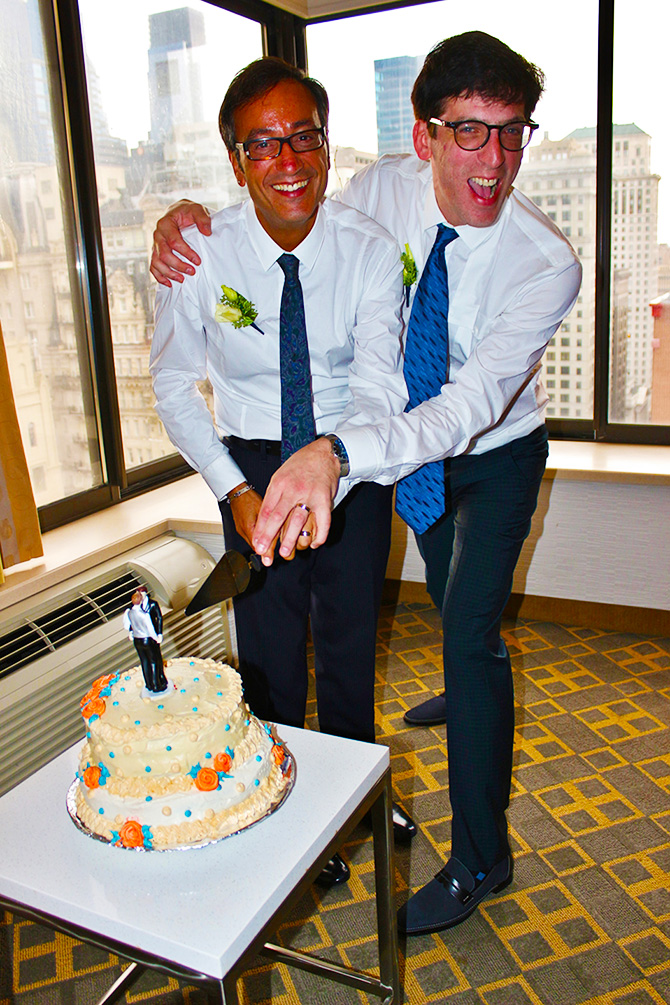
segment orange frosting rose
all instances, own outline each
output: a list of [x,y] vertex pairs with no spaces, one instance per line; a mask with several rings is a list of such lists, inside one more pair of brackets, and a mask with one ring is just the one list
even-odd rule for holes
[[285,756],[284,748],[278,744],[274,744],[272,748],[272,754],[275,764],[279,766],[283,763]]
[[214,769],[206,767],[201,767],[195,778],[195,784],[198,789],[202,791],[215,791],[219,786],[219,778],[217,773]]
[[85,785],[90,789],[94,789],[98,787],[100,778],[102,773],[100,767],[96,766],[88,766],[83,773],[83,780]]
[[105,711],[106,707],[105,701],[101,698],[93,697],[82,710],[82,714],[86,719],[90,719],[94,715],[102,716]]
[[141,825],[135,820],[129,819],[124,823],[120,829],[119,834],[120,841],[123,846],[129,848],[142,847],[144,843]]
[[225,773],[229,773],[232,766],[232,759],[230,755],[224,752],[217,754],[214,758],[213,764],[214,768],[217,772],[220,771]]

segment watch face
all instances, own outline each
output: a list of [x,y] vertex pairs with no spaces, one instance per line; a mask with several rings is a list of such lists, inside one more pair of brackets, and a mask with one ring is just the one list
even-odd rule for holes
[[341,440],[332,433],[328,437],[331,443],[333,453],[340,463],[340,476],[346,476],[349,472],[349,458],[345,447]]

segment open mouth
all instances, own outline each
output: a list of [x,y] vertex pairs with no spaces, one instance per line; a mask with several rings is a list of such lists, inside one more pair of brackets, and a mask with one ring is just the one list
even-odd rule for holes
[[272,188],[280,192],[293,192],[300,191],[305,188],[306,188],[309,183],[309,179],[304,179],[299,181],[273,184]]
[[472,177],[467,181],[473,191],[479,198],[491,201],[495,199],[499,183],[499,179],[496,178],[492,179],[480,177]]

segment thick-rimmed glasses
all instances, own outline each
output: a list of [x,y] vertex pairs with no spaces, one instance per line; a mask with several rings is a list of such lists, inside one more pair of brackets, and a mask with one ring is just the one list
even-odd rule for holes
[[261,160],[277,158],[286,142],[295,153],[309,152],[321,148],[325,142],[325,127],[319,127],[312,129],[306,129],[284,137],[265,137],[234,143],[237,148],[244,151],[249,160]]
[[490,138],[491,130],[498,130],[499,141],[502,148],[508,151],[517,152],[524,149],[530,142],[533,132],[539,127],[537,123],[530,121],[514,121],[503,124],[490,124],[477,120],[471,120],[447,121],[434,117],[429,119],[429,124],[437,125],[453,129],[457,145],[462,149],[469,151],[475,151],[485,147]]

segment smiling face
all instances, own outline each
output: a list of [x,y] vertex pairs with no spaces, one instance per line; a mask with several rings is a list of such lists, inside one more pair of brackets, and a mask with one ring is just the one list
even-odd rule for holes
[[[453,128],[434,126],[435,136],[431,137],[427,122],[417,121],[414,126],[414,145],[419,158],[432,161],[433,181],[437,203],[446,220],[453,226],[468,225],[475,227],[489,227],[497,220],[521,164],[523,151],[514,152],[505,150],[500,146],[498,131],[492,131],[486,145],[477,151],[465,151],[456,144]],[[470,97],[449,98],[445,101],[438,117],[447,121],[478,120],[494,125],[527,120],[523,103],[506,104],[474,95]]]
[[[286,142],[277,158],[252,162],[242,150],[239,161],[232,151],[229,155],[239,185],[247,185],[260,223],[272,239],[286,251],[292,251],[309,233],[315,221],[318,207],[324,195],[327,182],[329,158],[327,144],[314,151],[295,153]],[[308,89],[298,81],[284,80],[260,97],[237,110],[234,117],[237,142],[266,137],[287,137],[301,129],[321,126],[315,102]]]

